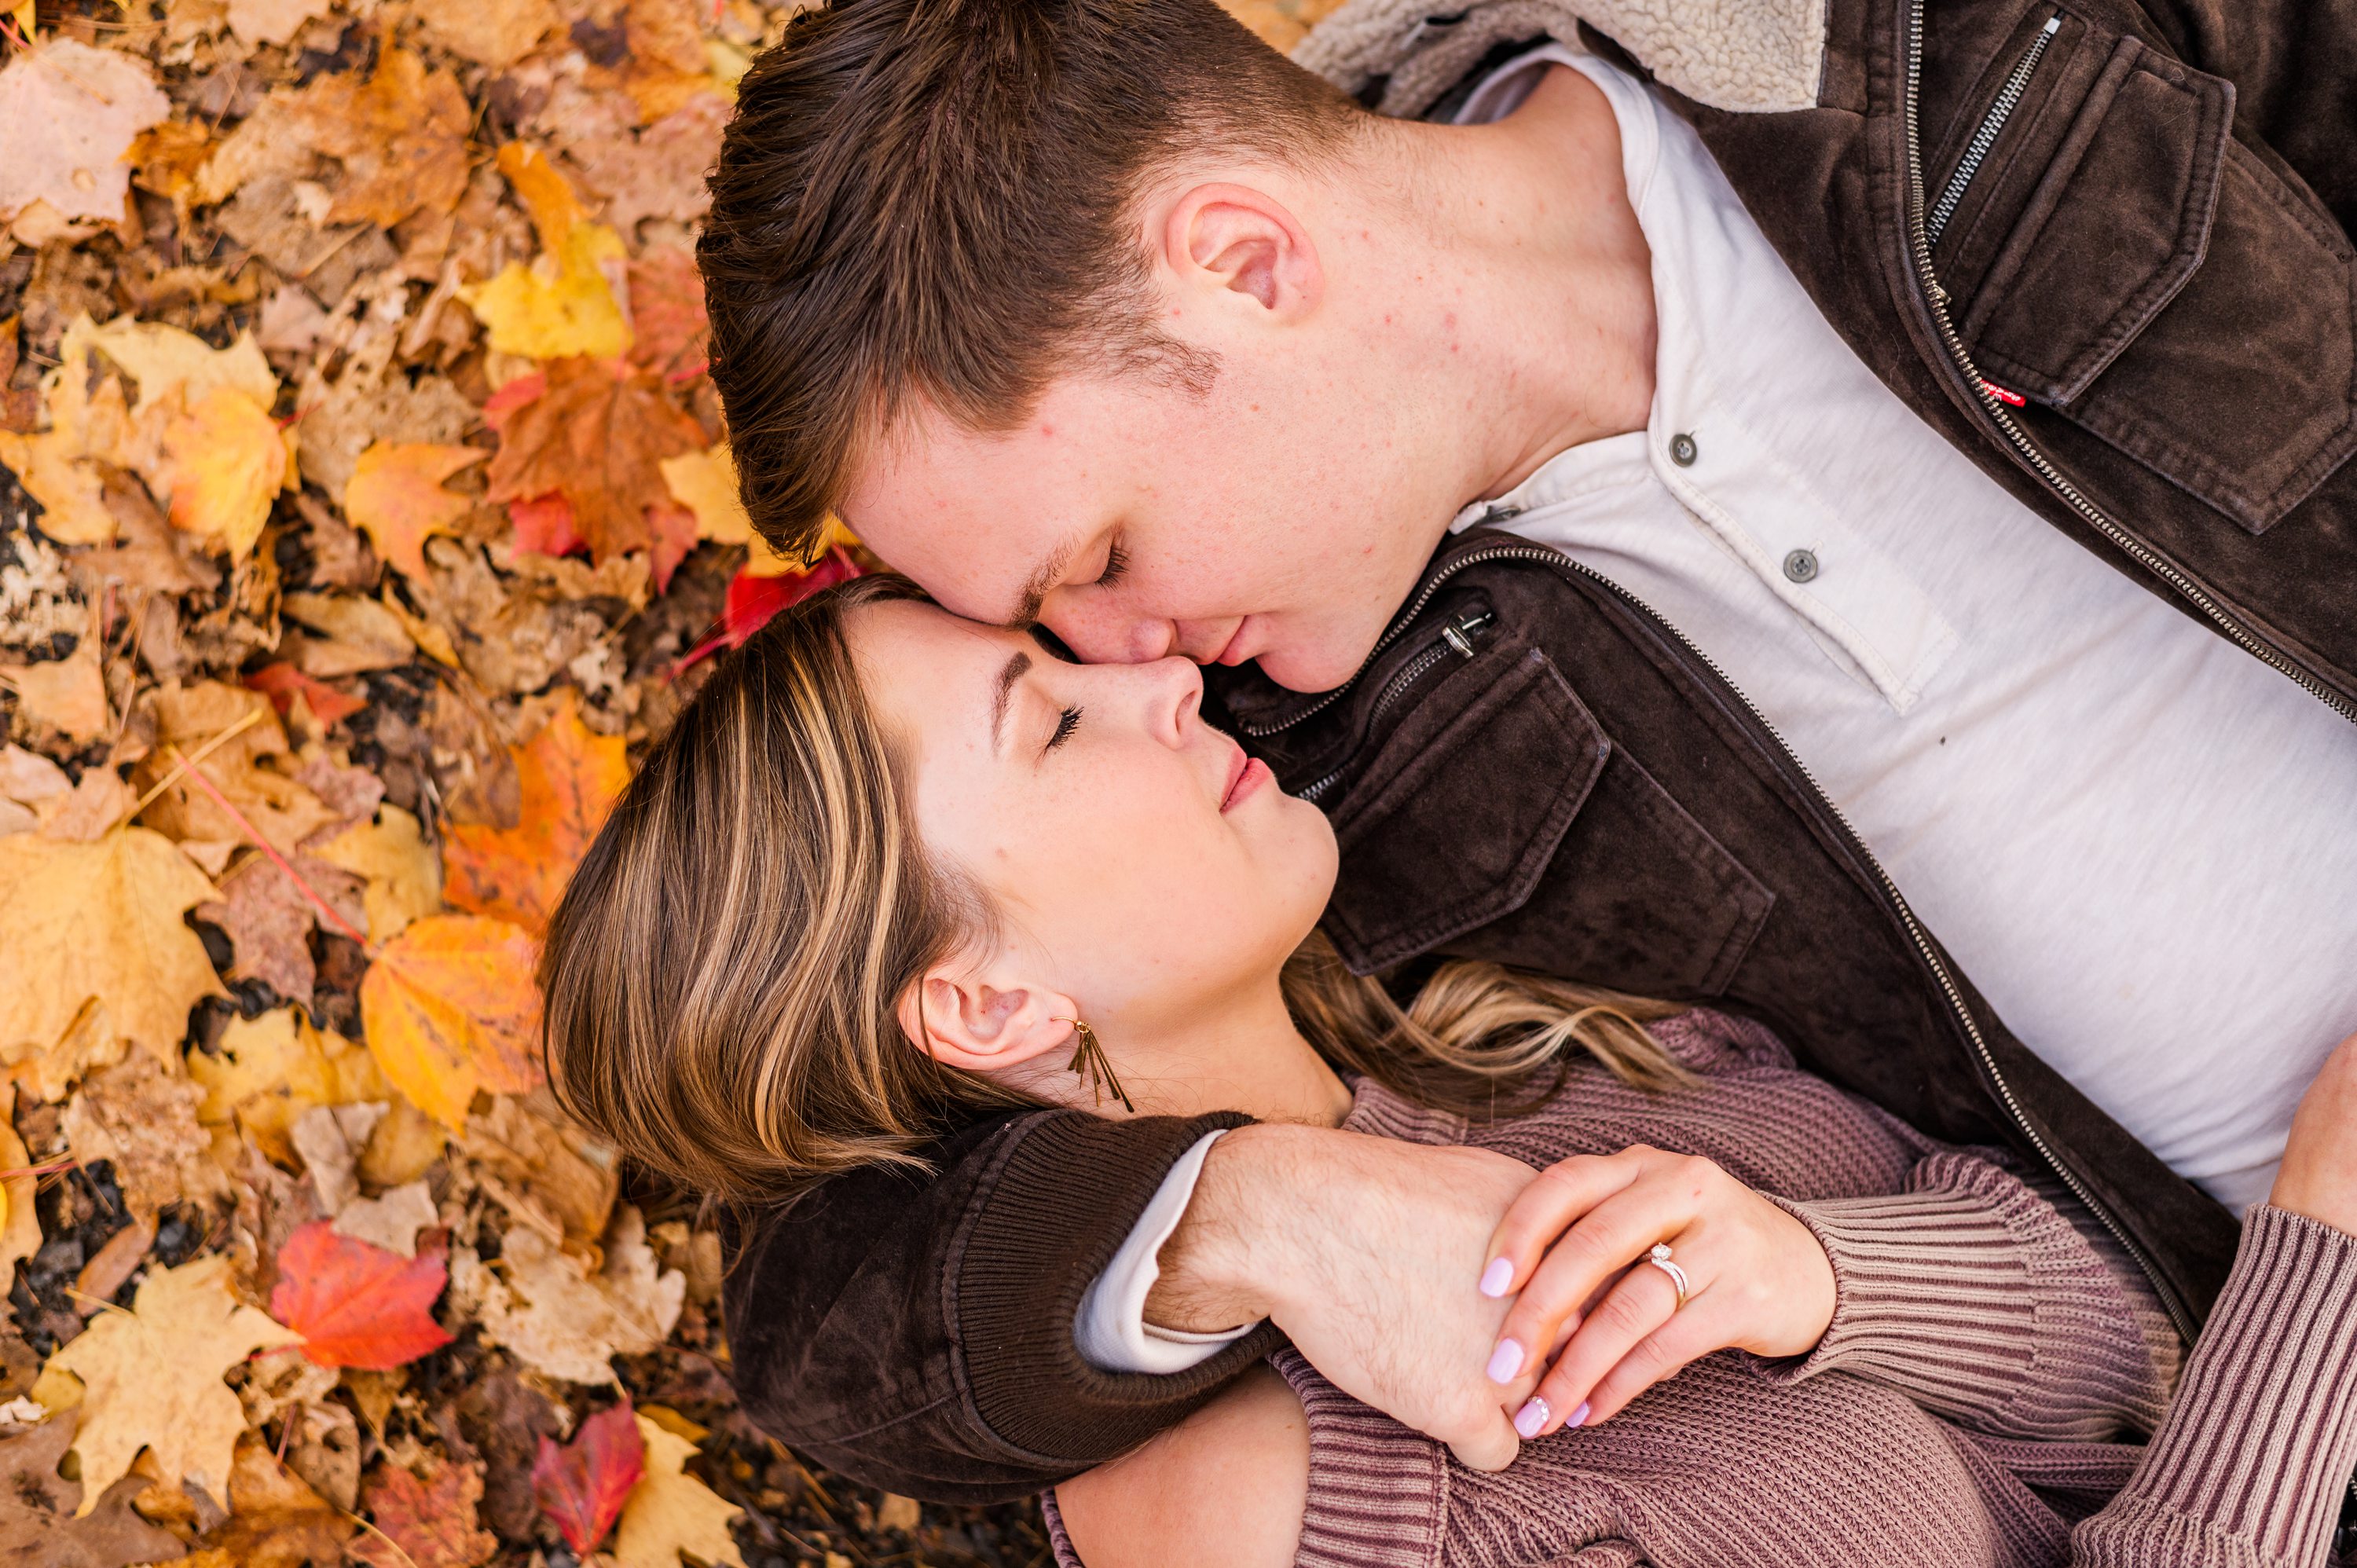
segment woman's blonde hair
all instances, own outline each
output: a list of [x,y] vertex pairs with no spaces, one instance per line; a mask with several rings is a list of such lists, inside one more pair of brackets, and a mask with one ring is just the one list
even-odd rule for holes
[[[826,1176],[877,1163],[922,1164],[924,1146],[974,1114],[1039,1104],[984,1075],[946,1069],[909,1044],[899,1021],[899,1002],[931,966],[991,934],[994,911],[970,879],[929,856],[916,833],[895,751],[861,688],[844,628],[849,612],[866,604],[923,597],[906,579],[871,575],[780,613],[714,673],[651,751],[575,875],[551,923],[541,961],[548,1076],[565,1108],[646,1165],[704,1192],[739,1201],[787,1200]],[[1323,938],[1313,936],[1286,966],[1286,998],[1306,1036],[1331,1060],[1428,1104],[1473,1112],[1522,1108],[1553,1086],[1555,1067],[1577,1046],[1632,1084],[1663,1089],[1685,1078],[1642,1026],[1675,1008],[1479,963],[1446,963],[1404,1007],[1375,980],[1352,976]]]

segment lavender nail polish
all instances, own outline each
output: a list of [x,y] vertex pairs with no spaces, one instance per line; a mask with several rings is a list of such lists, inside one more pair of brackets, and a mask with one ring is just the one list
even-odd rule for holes
[[1505,1294],[1512,1278],[1513,1267],[1511,1259],[1501,1257],[1491,1261],[1485,1270],[1479,1283],[1479,1289],[1485,1297],[1495,1299]]
[[1565,1423],[1565,1430],[1583,1425],[1590,1412],[1591,1406],[1588,1402],[1584,1402],[1570,1413]]
[[1551,1412],[1547,1402],[1542,1398],[1534,1396],[1527,1402],[1514,1416],[1512,1423],[1518,1434],[1525,1439],[1534,1438],[1544,1425]]
[[1525,1356],[1524,1348],[1515,1340],[1510,1337],[1498,1341],[1487,1366],[1486,1374],[1492,1382],[1502,1384],[1512,1380],[1523,1367]]

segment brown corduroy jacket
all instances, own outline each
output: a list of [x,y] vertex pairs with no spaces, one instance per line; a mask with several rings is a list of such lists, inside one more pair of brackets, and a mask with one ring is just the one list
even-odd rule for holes
[[[1297,53],[1385,113],[1438,114],[1508,48],[1571,30],[1651,78],[1698,132],[1763,231],[1833,325],[1902,400],[2040,515],[2347,716],[2357,712],[2357,0],[1357,0]],[[1758,713],[1673,628],[1544,545],[1478,528],[1448,542],[1364,671],[1336,693],[1302,698],[1247,671],[1220,673],[1211,712],[1335,821],[1343,868],[1325,927],[1351,965],[1368,971],[1461,954],[1756,1016],[1793,1044],[1804,1065],[1945,1140],[2007,1144],[2061,1180],[2116,1236],[2189,1339],[2232,1265],[2236,1227],[2014,1038]],[[1175,1377],[1106,1375],[1081,1360],[1070,1332],[1075,1308],[1179,1152],[1224,1117],[1108,1123],[1074,1113],[1029,1113],[978,1123],[943,1140],[933,1180],[871,1171],[737,1226],[727,1302],[736,1380],[755,1419],[833,1467],[900,1492],[945,1500],[1012,1497],[1103,1461],[1182,1416],[1275,1343],[1266,1329]]]

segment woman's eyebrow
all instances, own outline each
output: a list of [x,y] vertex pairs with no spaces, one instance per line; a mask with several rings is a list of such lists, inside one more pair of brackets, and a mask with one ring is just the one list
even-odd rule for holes
[[1031,666],[1031,657],[1028,651],[1017,650],[1000,669],[994,682],[991,714],[991,742],[994,755],[1000,750],[1003,724],[1014,685]]

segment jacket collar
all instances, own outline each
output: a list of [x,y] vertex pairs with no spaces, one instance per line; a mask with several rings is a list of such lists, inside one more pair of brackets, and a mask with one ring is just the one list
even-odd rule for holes
[[1495,47],[1545,36],[1574,41],[1582,22],[1610,38],[1664,85],[1706,107],[1747,113],[1815,107],[1824,61],[1828,0],[1351,0],[1310,32],[1292,53],[1295,59],[1387,115],[1422,115]]

